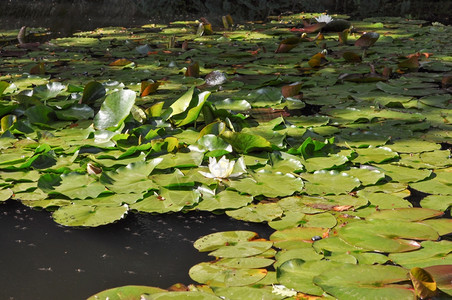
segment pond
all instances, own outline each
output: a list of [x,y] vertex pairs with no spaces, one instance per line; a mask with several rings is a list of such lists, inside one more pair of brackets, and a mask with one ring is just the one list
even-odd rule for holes
[[[446,271],[452,267],[451,234],[450,206],[452,163],[450,136],[452,77],[451,50],[446,46],[452,27],[401,18],[372,18],[361,21],[348,21],[348,16],[309,14],[299,14],[261,23],[232,24],[225,15],[225,28],[191,20],[136,28],[106,27],[44,42],[15,44],[16,31],[7,32],[0,53],[0,105],[1,119],[0,158],[0,218],[2,250],[0,266],[4,271],[1,280],[11,283],[0,291],[0,299],[82,299],[105,289],[127,285],[142,285],[166,288],[178,282],[208,284],[199,288],[229,299],[237,299],[226,295],[252,293],[245,299],[282,299],[273,289],[296,296],[329,294],[339,299],[366,298],[372,285],[375,298],[382,298],[413,299],[415,280],[408,275],[413,268],[432,273],[441,291],[452,294]],[[57,27],[51,30],[63,36],[78,29]],[[230,229],[255,231],[264,239],[255,239],[251,232],[221,233]],[[203,299],[216,297],[202,291],[193,291]],[[167,296],[160,290],[156,298]],[[83,230],[76,226],[97,227]],[[212,251],[209,256],[198,251]],[[300,271],[308,268],[309,276]]]
[[123,220],[106,226],[88,229],[82,229],[66,227],[56,224],[50,217],[49,212],[34,210],[12,200],[0,205],[0,243],[2,247],[0,259],[0,281],[4,283],[0,291],[0,299],[67,299],[85,299],[101,290],[126,285],[148,285],[166,288],[176,283],[188,284],[193,282],[188,275],[189,268],[202,261],[212,260],[204,253],[200,253],[193,246],[193,242],[201,236],[223,230],[252,230],[266,239],[272,230],[265,224],[241,222],[223,215],[216,216],[209,213],[166,214],[162,215],[138,214],[131,213]]

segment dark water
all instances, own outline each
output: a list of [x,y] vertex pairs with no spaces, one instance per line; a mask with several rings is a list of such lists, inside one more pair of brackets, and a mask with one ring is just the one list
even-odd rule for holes
[[272,231],[267,225],[241,222],[222,215],[217,216],[209,213],[197,213],[157,215],[145,214],[131,214],[125,219],[117,223],[96,228],[86,229],[67,228],[56,224],[51,218],[49,212],[30,209],[13,200],[0,204],[0,299],[30,300],[51,299],[80,300],[106,289],[126,285],[146,285],[167,288],[177,282],[188,284],[193,283],[188,275],[189,268],[199,262],[213,260],[205,253],[199,253],[191,244],[199,237],[213,232],[231,230],[249,230],[257,232],[261,237],[267,238]]

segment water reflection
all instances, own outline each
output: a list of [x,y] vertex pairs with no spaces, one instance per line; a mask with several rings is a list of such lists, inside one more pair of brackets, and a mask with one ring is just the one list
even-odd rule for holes
[[85,229],[77,229],[60,226],[52,221],[48,212],[31,210],[14,201],[8,201],[0,205],[1,250],[0,261],[0,282],[5,283],[0,290],[0,299],[84,299],[95,293],[108,288],[131,284],[158,286],[164,288],[178,282],[186,284],[193,283],[188,276],[188,269],[199,262],[213,260],[204,253],[198,253],[191,244],[200,236],[218,231],[233,230],[250,230],[258,232],[260,236],[267,238],[272,231],[266,225],[240,222],[223,215],[218,216],[208,213],[173,214],[169,215],[131,214],[123,221],[99,228]]

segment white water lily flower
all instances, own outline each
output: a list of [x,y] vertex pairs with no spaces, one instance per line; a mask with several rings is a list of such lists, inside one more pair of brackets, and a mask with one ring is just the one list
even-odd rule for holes
[[293,289],[290,289],[283,285],[274,285],[273,283],[272,287],[273,285],[272,293],[283,296],[288,297],[296,296],[298,292]]
[[329,23],[333,21],[333,18],[330,16],[326,14],[324,15],[320,15],[319,17],[315,17],[315,20],[319,23],[323,22],[325,23]]
[[223,155],[217,163],[217,159],[213,157],[209,157],[209,165],[208,165],[210,173],[199,171],[203,176],[210,178],[219,179],[219,180],[224,179],[230,177],[235,177],[239,176],[244,173],[242,172],[232,174],[232,172],[234,168],[235,163],[234,161],[230,161],[224,156]]

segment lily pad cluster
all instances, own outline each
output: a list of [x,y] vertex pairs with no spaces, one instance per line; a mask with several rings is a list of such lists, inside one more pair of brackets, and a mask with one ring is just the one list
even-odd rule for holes
[[[133,286],[102,292],[106,297],[120,292],[150,299],[174,297],[245,299],[277,299],[307,295],[344,299],[405,298],[441,291],[450,295],[451,288],[446,275],[452,263],[450,235],[452,224],[449,219],[452,194],[452,166],[450,134],[452,51],[447,45],[452,31],[450,26],[429,25],[425,22],[399,19],[372,19],[350,23],[344,16],[305,21],[317,14],[288,16],[262,24],[249,24],[200,31],[200,22],[174,22],[168,25],[152,24],[136,28],[102,28],[23,49],[12,44],[2,46],[0,68],[0,201],[14,199],[28,206],[48,209],[56,222],[68,226],[99,226],[120,220],[130,212],[151,213],[170,213],[201,210],[227,214],[233,218],[251,222],[265,222],[275,230],[269,240],[258,239],[254,233],[240,231],[214,234],[200,239],[194,245],[201,251],[210,251],[215,261],[198,264],[190,270],[190,277],[201,285],[171,292],[155,288]],[[410,194],[427,194],[415,203]]]

